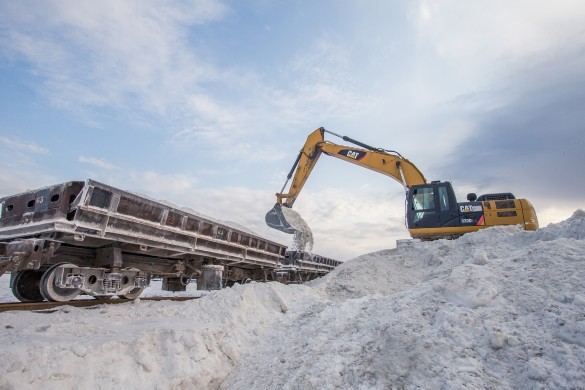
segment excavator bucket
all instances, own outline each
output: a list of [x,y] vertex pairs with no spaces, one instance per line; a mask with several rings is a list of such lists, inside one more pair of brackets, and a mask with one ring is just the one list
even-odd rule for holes
[[270,227],[275,229],[286,233],[293,234],[297,232],[297,231],[286,219],[282,210],[282,204],[276,203],[273,209],[268,212],[265,217],[266,224]]

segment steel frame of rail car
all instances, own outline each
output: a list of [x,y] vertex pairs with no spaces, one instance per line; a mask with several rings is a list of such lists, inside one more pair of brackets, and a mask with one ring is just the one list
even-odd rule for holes
[[[82,293],[98,297],[117,296],[136,298],[150,282],[151,277],[163,277],[163,290],[184,291],[191,279],[197,279],[199,289],[217,289],[229,282],[277,280],[274,271],[280,268],[286,256],[286,246],[180,208],[91,180],[72,181],[0,199],[0,275],[11,270],[11,287],[16,297],[23,302],[46,300],[67,301]],[[295,272],[307,279],[323,275],[335,266],[332,262],[324,262],[321,257],[306,254],[300,267],[295,267]]]
[[342,262],[318,255],[314,255],[305,251],[293,250],[286,250],[281,266],[273,272],[273,279],[283,283],[302,283],[307,281],[324,275],[342,263]]

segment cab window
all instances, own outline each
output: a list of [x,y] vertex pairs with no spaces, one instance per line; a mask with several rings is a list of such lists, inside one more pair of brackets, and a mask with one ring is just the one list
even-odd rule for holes
[[448,194],[446,186],[439,186],[438,189],[439,200],[440,206],[440,210],[441,212],[445,211],[450,210],[450,207]]
[[435,209],[434,192],[432,187],[428,187],[424,188],[418,188],[413,191],[412,205],[411,208],[416,211],[414,214],[414,221],[415,223],[419,221],[425,217],[430,215],[435,214]]
[[412,208],[414,210],[435,210],[434,197],[434,192],[432,186],[427,188],[423,188],[415,189],[413,193],[413,197]]

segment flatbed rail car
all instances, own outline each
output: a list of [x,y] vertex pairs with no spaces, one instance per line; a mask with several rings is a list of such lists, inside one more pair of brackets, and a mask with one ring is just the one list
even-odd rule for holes
[[[251,233],[180,208],[91,180],[73,181],[43,188],[0,199],[0,275],[11,270],[11,287],[14,294],[20,301],[69,301],[81,293],[101,298],[117,295],[126,298],[135,298],[148,286],[152,277],[162,277],[164,290],[183,291],[190,280],[197,279],[198,289],[217,289],[234,282],[276,280],[276,271],[282,269],[282,260],[287,257],[287,247]],[[309,261],[285,270],[309,279],[320,276],[330,271],[341,262],[306,254]]]

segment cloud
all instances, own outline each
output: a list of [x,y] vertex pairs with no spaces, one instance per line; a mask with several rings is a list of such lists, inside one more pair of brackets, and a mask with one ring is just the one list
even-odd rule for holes
[[140,171],[126,169],[120,172],[114,172],[106,171],[97,173],[94,178],[125,190],[132,192],[143,193],[161,200],[177,203],[187,195],[194,192],[197,189],[198,179],[190,174],[186,173],[171,173],[167,174],[150,170]]
[[120,2],[111,0],[102,2],[48,1],[30,8],[24,3],[4,3],[0,15],[0,44],[5,55],[15,62],[23,60],[30,65],[33,86],[55,106],[76,114],[92,126],[101,127],[105,117],[119,115],[168,134],[168,144],[177,147],[197,146],[203,140],[206,149],[216,151],[216,155],[233,158],[242,150],[241,156],[253,156],[254,161],[273,161],[281,156],[280,150],[270,148],[266,140],[275,130],[312,129],[316,122],[325,122],[333,118],[341,120],[361,115],[377,103],[360,89],[351,61],[352,53],[345,47],[342,38],[331,33],[320,33],[305,46],[297,46],[279,62],[280,71],[277,76],[233,62],[217,63],[215,52],[193,37],[202,32],[202,25],[217,24],[235,12],[218,0],[165,1],[150,3],[134,1]]
[[423,0],[412,3],[410,20],[417,35],[414,57],[416,61],[410,83],[411,93],[416,93],[416,100],[433,104],[451,100],[456,96],[472,96],[483,93],[482,105],[499,106],[506,95],[499,94],[488,96],[496,84],[500,84],[506,78],[521,72],[540,60],[543,54],[581,45],[584,39],[585,8],[580,1],[562,0],[553,4],[540,3],[536,5],[532,0],[520,0],[512,3],[486,0],[471,2]]
[[14,137],[0,136],[0,153],[3,157],[0,161],[0,196],[6,196],[45,186],[49,183],[58,180],[52,175],[46,173],[43,164],[46,160],[54,158],[48,149],[28,140]]
[[[421,72],[428,94],[439,103],[428,112],[422,124],[437,131],[430,142],[443,156],[430,153],[433,157],[421,159],[423,169],[441,173],[443,179],[454,179],[456,189],[468,189],[474,192],[511,192],[531,200],[538,209],[549,210],[561,207],[581,207],[585,185],[579,177],[579,168],[585,165],[585,113],[582,109],[585,98],[585,9],[579,1],[566,0],[548,5],[523,0],[503,5],[499,2],[418,1],[413,11],[412,24],[417,27],[419,56],[427,61]],[[440,137],[449,141],[442,145],[434,141]],[[460,129],[455,135],[452,129]],[[551,213],[547,212],[548,223]]]
[[298,118],[307,117],[321,118],[322,121],[328,121],[334,118],[338,121],[353,119],[359,116],[366,116],[372,111],[380,107],[382,103],[381,98],[368,90],[367,86],[363,84],[363,73],[359,71],[360,65],[355,62],[356,59],[351,51],[352,46],[343,41],[343,37],[327,32],[315,38],[307,48],[303,48],[303,52],[297,53],[285,70],[283,80],[292,87],[286,90],[276,90],[272,97],[279,112],[290,113]]
[[237,100],[198,95],[188,97],[187,124],[170,137],[169,143],[180,148],[203,148],[214,150],[214,157],[236,159],[245,164],[257,162],[271,162],[281,160],[284,154],[281,146],[288,135],[312,131],[315,127],[332,120],[341,121],[362,116],[382,104],[374,95],[363,90],[350,62],[351,54],[336,37],[327,36],[315,39],[309,50],[297,53],[282,68],[277,79],[269,80],[251,71],[237,67],[226,73],[221,95],[228,91]]
[[330,188],[315,190],[304,190],[296,202],[294,207],[311,227],[315,240],[314,252],[344,260],[352,258],[361,254],[394,247],[397,239],[404,239],[410,237],[404,221],[404,192],[398,187],[389,192],[381,188],[362,188],[356,191],[351,188]]
[[0,136],[0,142],[4,144],[11,149],[24,152],[28,152],[38,154],[49,154],[49,150],[32,142],[19,140],[17,139]]
[[58,183],[57,179],[53,176],[44,173],[36,169],[23,169],[22,167],[18,171],[5,169],[0,170],[0,195],[1,197],[14,195],[20,193]]
[[165,133],[170,146],[184,148],[202,145],[219,156],[233,158],[243,149],[242,156],[253,156],[254,161],[275,161],[283,153],[269,144],[277,135],[308,131],[318,126],[355,120],[383,107],[383,101],[364,84],[363,60],[357,61],[352,46],[348,44],[341,30],[317,27],[307,40],[295,41],[269,72],[265,67],[230,60],[223,63],[216,58],[226,55],[218,48],[209,48],[204,38],[193,39],[210,30],[201,26],[235,21],[226,19],[238,12],[219,1],[192,1],[133,2],[110,1],[94,3],[67,1],[47,1],[32,8],[20,3],[5,3],[0,21],[5,28],[0,33],[0,43],[6,55],[29,64],[34,78],[31,84],[56,106],[82,116],[83,120],[94,126],[103,126],[104,118],[117,115],[130,118],[141,125]]
[[222,2],[210,0],[145,2],[108,0],[99,2],[46,1],[32,7],[26,2],[3,2],[0,22],[4,27],[0,36],[0,42],[7,55],[27,60],[40,83],[41,92],[57,106],[75,110],[107,108],[113,110],[153,113],[164,117],[173,114],[185,95],[193,94],[199,81],[215,77],[215,69],[197,60],[187,42],[187,28],[220,20],[229,10]]
[[559,43],[583,32],[583,20],[585,16],[585,9],[579,0],[561,0],[554,3],[543,3],[536,5],[532,0],[519,0],[512,3],[486,0],[462,3],[456,0],[423,0],[414,3],[411,11],[413,23],[418,26],[422,39],[431,44],[442,58],[448,61],[459,61],[465,71],[472,70],[468,65],[472,64],[475,71],[485,70],[486,66],[479,66],[480,61],[489,66],[507,66],[516,59],[523,59],[529,55],[558,47]]
[[79,162],[89,164],[95,166],[95,167],[107,170],[112,170],[119,169],[117,166],[107,161],[92,157],[86,157],[82,155],[83,156],[79,156],[78,160]]
[[585,166],[585,113],[583,106],[585,99],[585,41],[571,49],[550,51],[541,57],[540,61],[509,78],[502,89],[494,91],[494,95],[504,95],[506,102],[501,107],[487,111],[474,109],[465,114],[474,121],[474,135],[458,146],[454,160],[449,166],[449,170],[458,177],[471,176],[469,180],[478,181],[488,179],[487,185],[494,188],[506,185],[521,187],[525,193],[558,201],[582,201],[585,190],[585,182],[580,179],[579,168]]

